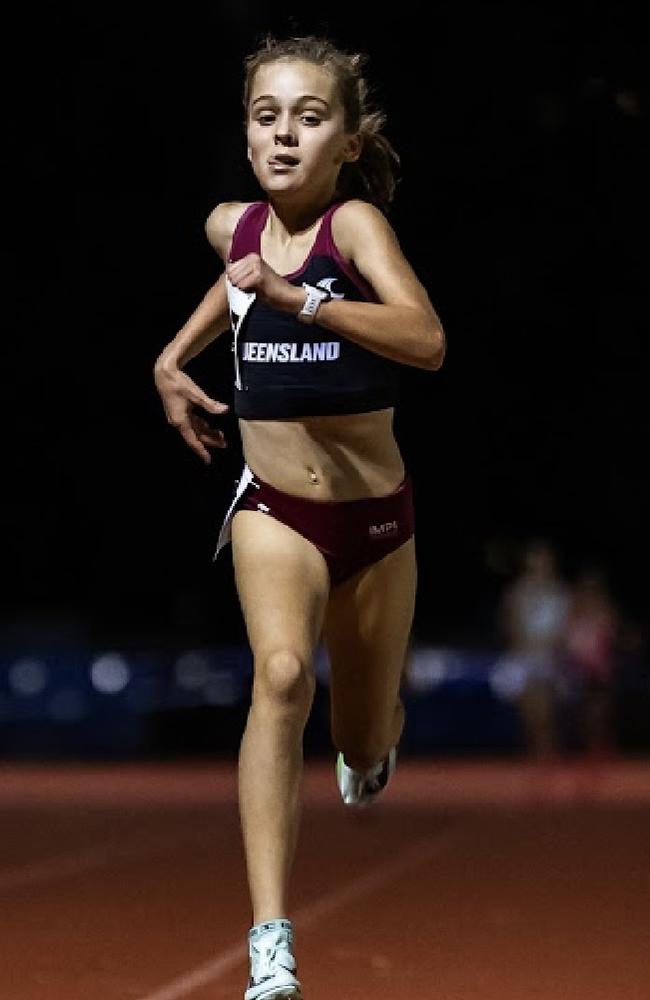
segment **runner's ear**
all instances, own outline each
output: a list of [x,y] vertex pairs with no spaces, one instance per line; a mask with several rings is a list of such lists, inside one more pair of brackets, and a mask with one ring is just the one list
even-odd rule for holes
[[362,139],[360,133],[356,133],[348,137],[343,147],[342,154],[344,162],[354,162],[360,158],[362,147]]

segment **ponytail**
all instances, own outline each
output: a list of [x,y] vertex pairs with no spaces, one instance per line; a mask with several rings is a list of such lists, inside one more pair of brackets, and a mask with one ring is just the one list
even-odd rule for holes
[[343,164],[339,177],[338,192],[343,198],[359,198],[370,202],[378,207],[385,215],[388,211],[399,179],[398,173],[400,158],[389,141],[380,131],[385,119],[381,111],[365,115],[360,128],[362,143],[361,155],[356,161]]

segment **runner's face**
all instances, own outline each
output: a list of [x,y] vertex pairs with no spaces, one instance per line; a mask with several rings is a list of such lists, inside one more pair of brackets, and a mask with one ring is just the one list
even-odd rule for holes
[[334,192],[339,171],[343,162],[357,158],[360,144],[357,136],[344,131],[344,111],[338,95],[335,78],[327,69],[302,60],[283,59],[263,65],[256,72],[251,89],[248,117],[248,154],[255,174],[263,189],[273,196],[294,192],[310,193],[317,197]]

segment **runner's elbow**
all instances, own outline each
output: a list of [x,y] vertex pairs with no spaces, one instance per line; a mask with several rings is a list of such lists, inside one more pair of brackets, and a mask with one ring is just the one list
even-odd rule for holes
[[446,352],[446,340],[444,332],[441,326],[437,324],[431,330],[427,339],[427,351],[425,361],[423,367],[427,370],[439,370],[442,366]]

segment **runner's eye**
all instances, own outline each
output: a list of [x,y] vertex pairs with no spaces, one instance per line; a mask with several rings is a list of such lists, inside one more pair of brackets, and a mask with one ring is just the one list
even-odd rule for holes
[[271,125],[275,120],[275,115],[271,112],[264,112],[257,115],[257,122],[262,125]]
[[320,117],[312,113],[307,113],[300,116],[303,123],[309,126],[318,126],[321,122]]

